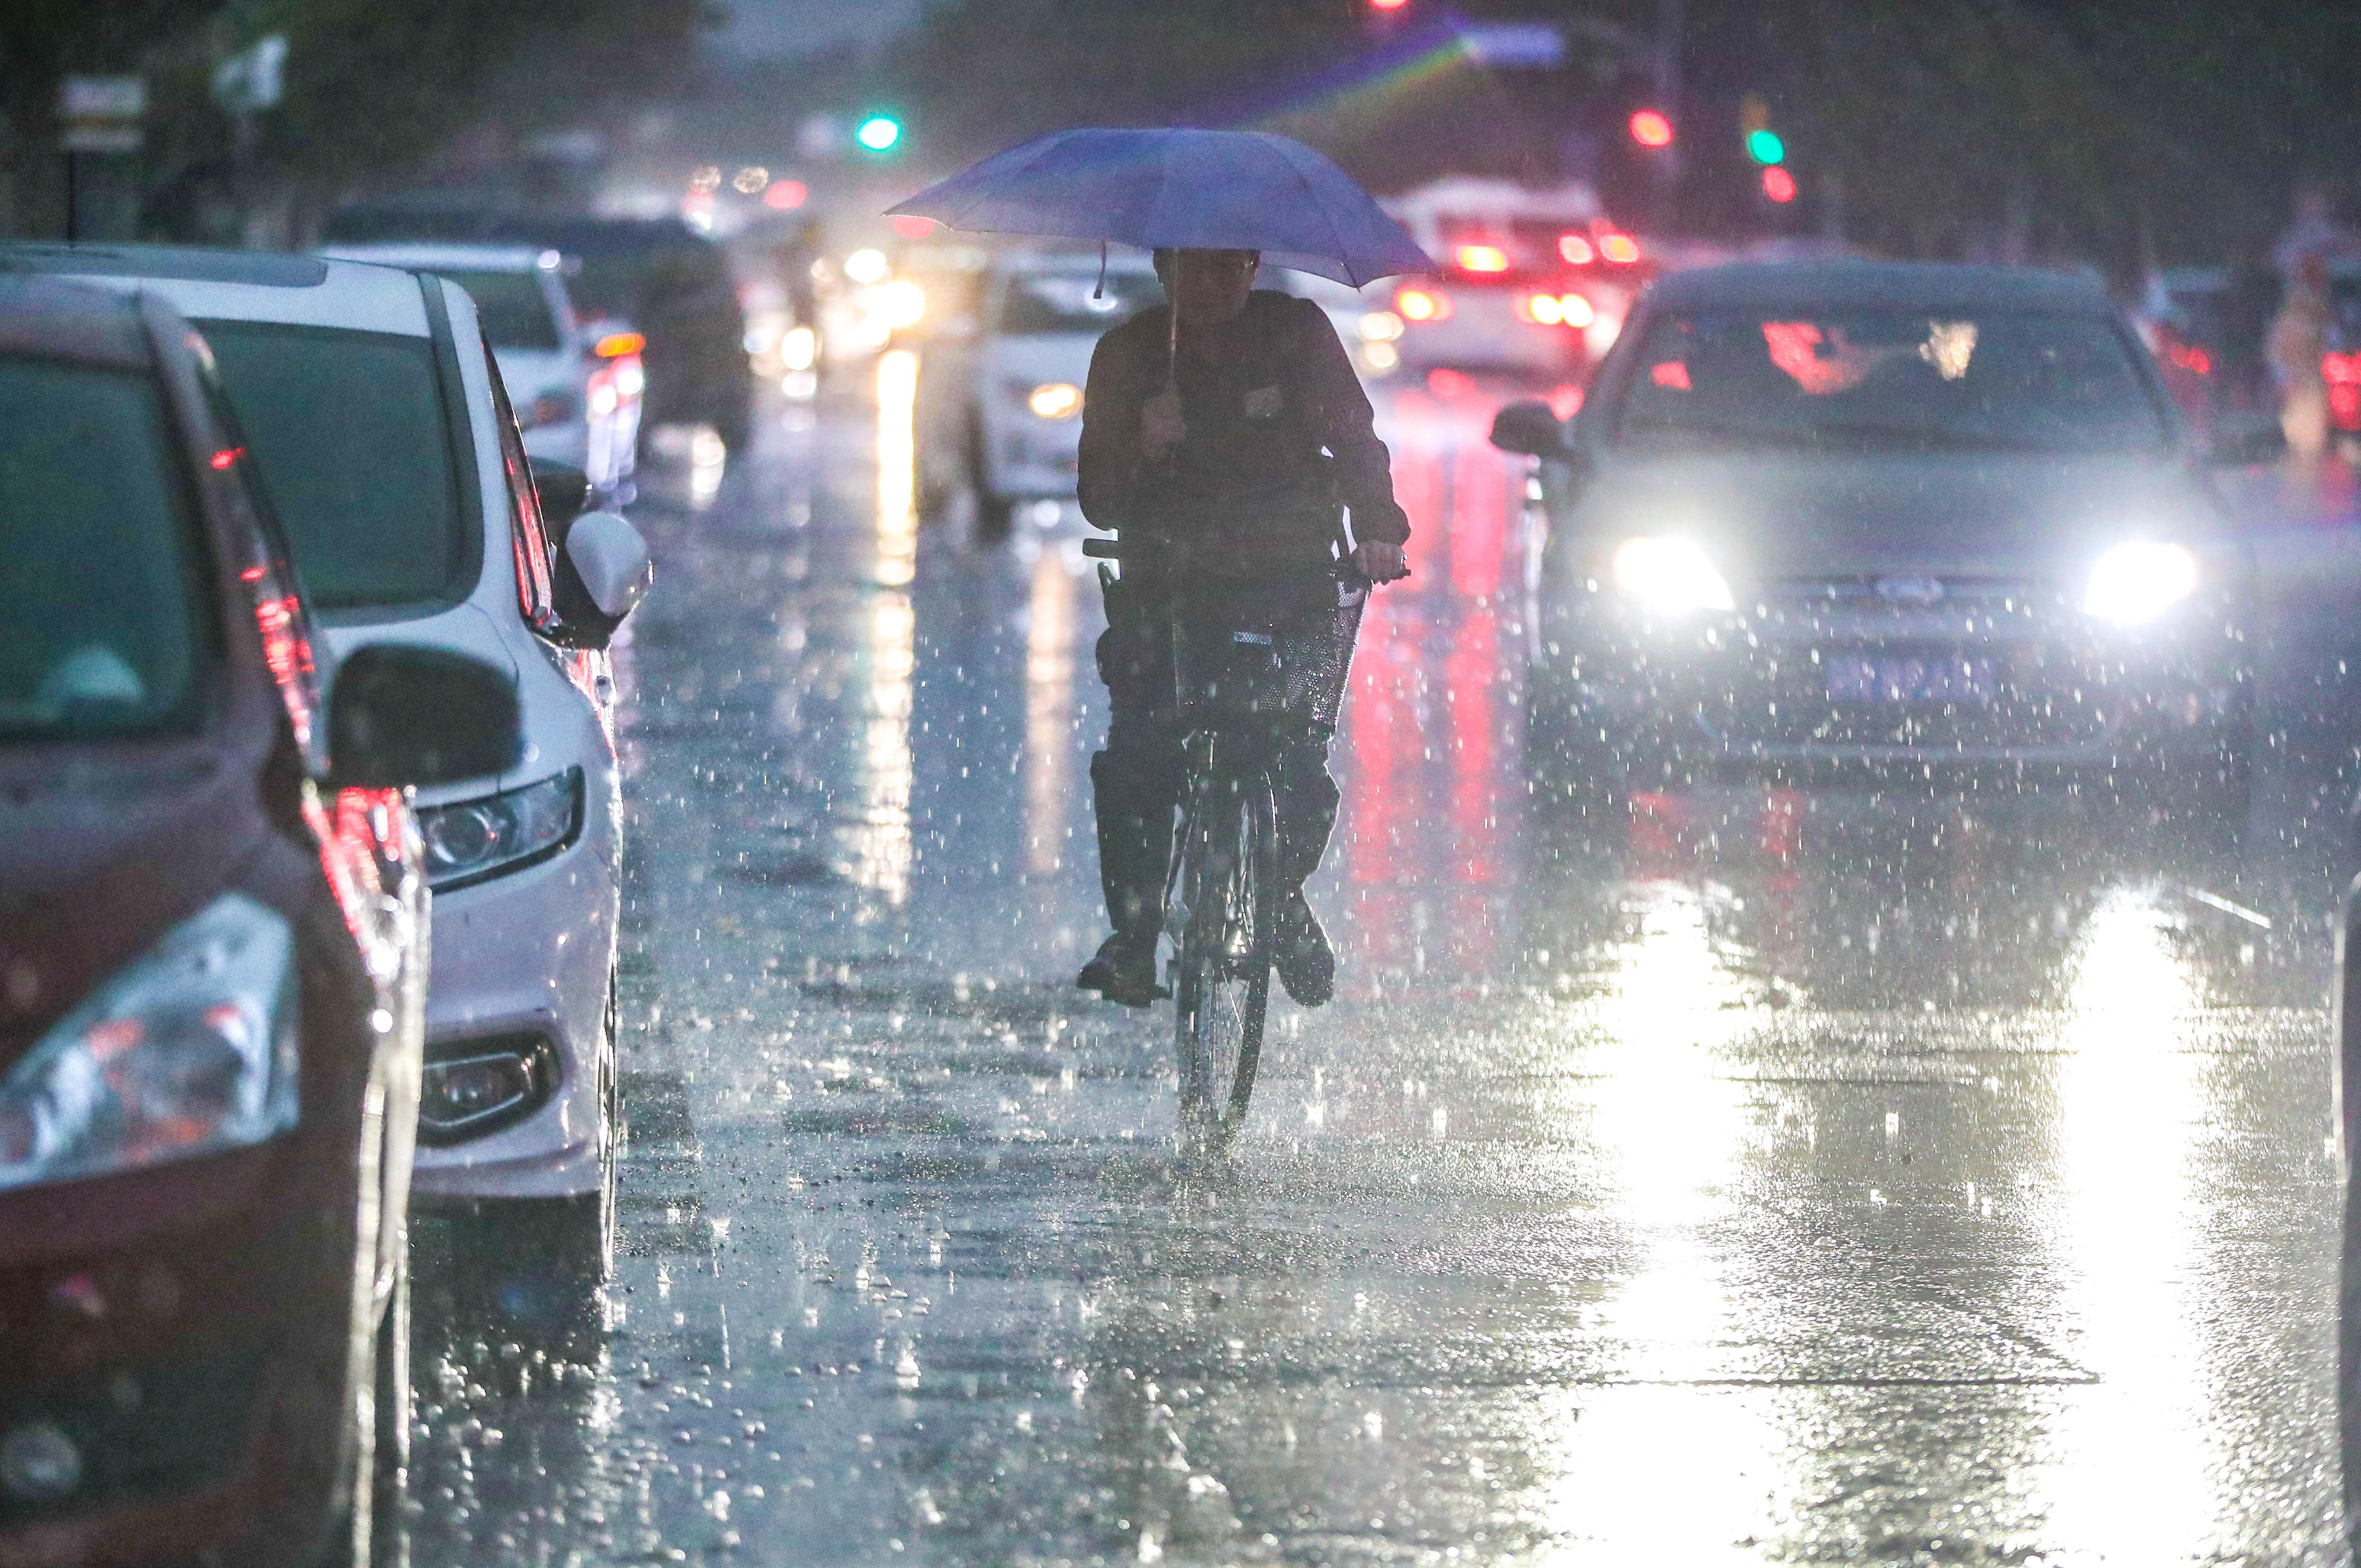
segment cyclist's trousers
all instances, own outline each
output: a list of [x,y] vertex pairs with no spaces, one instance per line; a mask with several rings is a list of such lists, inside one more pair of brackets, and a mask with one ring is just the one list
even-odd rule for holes
[[[1115,932],[1148,937],[1160,925],[1177,809],[1184,788],[1186,765],[1177,718],[1169,639],[1161,624],[1124,614],[1110,604],[1115,621],[1097,642],[1098,669],[1109,691],[1111,717],[1106,747],[1093,757],[1092,773],[1103,884],[1110,922]],[[1278,762],[1276,799],[1282,891],[1297,890],[1319,867],[1336,819],[1340,794],[1327,772],[1327,735],[1302,735],[1282,749]]]

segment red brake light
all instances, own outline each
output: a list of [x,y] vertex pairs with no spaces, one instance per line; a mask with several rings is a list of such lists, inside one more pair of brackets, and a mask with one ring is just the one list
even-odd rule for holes
[[1618,233],[1609,233],[1600,236],[1597,243],[1598,251],[1608,261],[1619,264],[1630,264],[1637,262],[1641,258],[1641,248],[1637,241],[1628,235]]
[[209,459],[210,466],[216,471],[225,471],[233,467],[244,453],[243,447],[231,447],[214,452]]
[[2333,353],[2323,356],[2322,367],[2323,378],[2333,385],[2351,385],[2361,384],[2361,350],[2341,355]]
[[1675,131],[1669,117],[1654,109],[1642,109],[1632,114],[1628,123],[1630,132],[1634,141],[1646,148],[1658,148],[1669,146],[1675,140]]
[[1650,378],[1653,384],[1660,387],[1685,391],[1692,389],[1692,383],[1686,364],[1677,360],[1659,363],[1651,367]]
[[1559,254],[1565,261],[1572,265],[1587,265],[1595,260],[1597,256],[1596,249],[1585,235],[1570,233],[1561,236],[1557,244]]
[[1480,273],[1502,273],[1509,269],[1509,258],[1501,247],[1487,245],[1463,245],[1456,249],[1457,265],[1466,271]]
[[643,334],[636,332],[619,332],[604,334],[596,341],[593,351],[598,358],[614,358],[642,352],[646,342]]

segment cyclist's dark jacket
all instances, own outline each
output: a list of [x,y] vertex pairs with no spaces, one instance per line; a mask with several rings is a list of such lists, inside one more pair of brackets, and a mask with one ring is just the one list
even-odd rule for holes
[[1160,460],[1148,460],[1141,444],[1141,407],[1166,389],[1170,361],[1167,306],[1145,311],[1103,335],[1093,356],[1085,395],[1078,473],[1080,505],[1093,526],[1123,532],[1126,544],[1174,540],[1207,553],[1195,560],[1215,570],[1224,545],[1301,556],[1307,565],[1326,561],[1342,503],[1358,541],[1400,543],[1409,536],[1409,520],[1393,498],[1387,446],[1374,434],[1372,408],[1325,312],[1312,301],[1257,290],[1231,330],[1235,352],[1214,360],[1181,352],[1177,382],[1187,435]]

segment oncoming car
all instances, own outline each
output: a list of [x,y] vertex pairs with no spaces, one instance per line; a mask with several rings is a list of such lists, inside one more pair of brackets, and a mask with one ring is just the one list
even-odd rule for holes
[[12,604],[0,651],[0,1563],[31,1565],[233,1563],[264,1568],[393,1562],[409,1426],[407,1201],[418,1094],[428,906],[408,787],[512,764],[522,743],[507,673],[444,651],[383,644],[353,654],[324,696],[311,616],[203,339],[169,306],[39,278],[0,278],[0,573]]
[[[1075,495],[1083,389],[1096,341],[1107,330],[1164,299],[1148,257],[1135,252],[1110,258],[1102,284],[1097,256],[1017,253],[995,258],[983,286],[981,336],[967,352],[964,368],[950,372],[953,384],[925,394],[937,419],[958,419],[961,427],[949,450],[964,453],[978,510],[978,533],[990,538],[1006,534],[1015,506],[1026,500],[1069,500]],[[961,365],[959,356],[945,356],[941,364]]]
[[1720,268],[1669,277],[1650,291],[1570,427],[1536,402],[1510,405],[1495,423],[1496,444],[1540,456],[1547,529],[1532,580],[1531,763],[1548,795],[1598,800],[1623,792],[1769,782],[2012,794],[2039,784],[2184,789],[2234,809],[2244,788],[2249,701],[2245,639],[2250,572],[2193,442],[2130,327],[2094,283],[2064,274],[1956,266],[1846,262]]
[[422,789],[416,808],[442,944],[430,992],[415,1191],[422,1201],[474,1206],[498,1232],[515,1227],[602,1270],[612,1232],[619,1088],[613,1010],[621,801],[612,723],[615,695],[609,639],[649,581],[646,544],[620,515],[583,510],[584,479],[545,466],[536,480],[470,296],[442,276],[306,257],[163,247],[0,245],[0,269],[39,269],[170,302],[206,333],[262,487],[284,522],[295,563],[316,599],[323,637],[340,658],[381,642],[423,643],[483,659],[508,674],[522,707],[525,750],[513,765]]

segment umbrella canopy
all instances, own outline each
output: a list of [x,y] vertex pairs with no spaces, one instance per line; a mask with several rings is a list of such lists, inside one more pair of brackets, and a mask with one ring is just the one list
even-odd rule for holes
[[1060,131],[999,154],[899,203],[890,214],[928,217],[957,229],[1122,243],[1145,247],[1259,249],[1267,262],[1358,287],[1380,276],[1433,271],[1435,266],[1403,228],[1347,175],[1313,149],[1284,137],[1255,132],[1160,128]]

